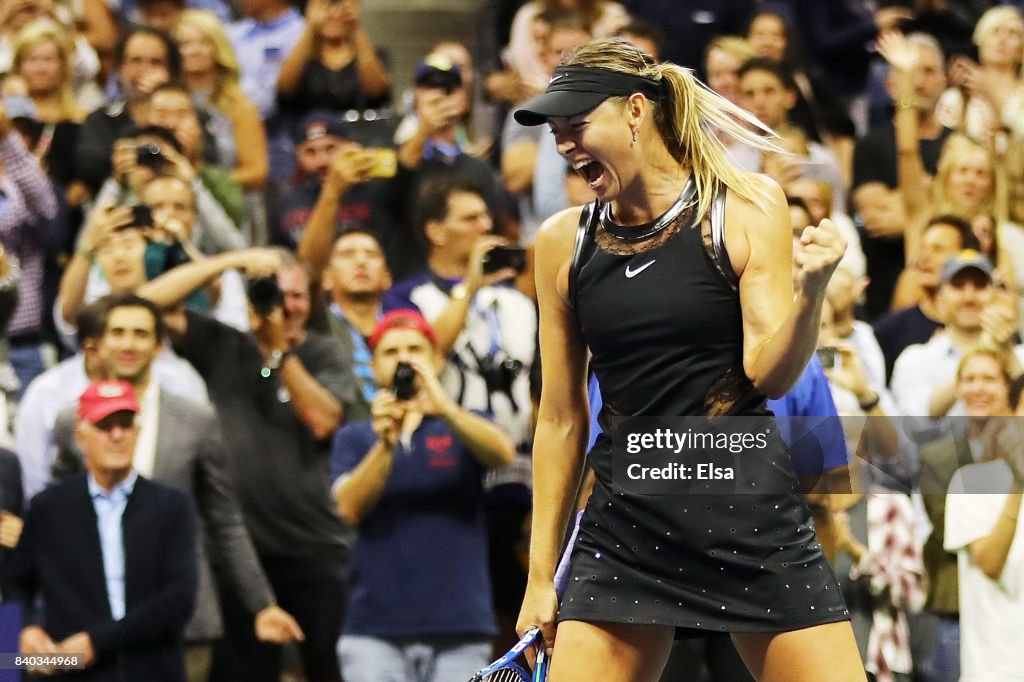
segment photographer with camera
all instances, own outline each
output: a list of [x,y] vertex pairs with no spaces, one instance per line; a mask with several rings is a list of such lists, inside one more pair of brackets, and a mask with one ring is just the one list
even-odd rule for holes
[[526,443],[532,434],[529,376],[536,354],[537,310],[530,299],[506,282],[525,268],[525,252],[519,247],[508,247],[505,240],[491,234],[493,222],[483,195],[475,184],[454,178],[441,178],[424,186],[417,209],[418,221],[428,246],[428,270],[400,282],[383,296],[383,310],[418,309],[436,330],[438,353],[449,360],[440,378],[447,391],[462,407],[488,412],[517,445]]
[[87,185],[91,193],[95,195],[103,181],[111,171],[111,154],[115,141],[133,127],[143,124],[144,108],[148,95],[157,85],[180,76],[180,55],[172,38],[161,30],[142,26],[134,26],[126,30],[119,39],[114,56],[117,82],[120,88],[119,96],[107,105],[92,112],[86,119],[79,134],[76,157],[78,178]]
[[[172,129],[158,125],[148,125],[130,130],[114,144],[112,158],[113,174],[103,182],[95,202],[97,206],[107,203],[131,203],[140,198],[145,187],[157,176],[170,175],[182,180],[191,190],[196,214],[195,228],[190,239],[202,253],[211,254],[245,247],[245,241],[235,222],[242,218],[242,196],[238,185],[224,184],[223,170],[203,165],[201,157],[193,158],[195,150],[189,151]],[[156,97],[162,97],[165,90],[160,90]],[[191,105],[186,95],[182,102]],[[175,88],[167,93],[179,93]]]
[[[57,328],[68,348],[74,348],[75,318],[82,305],[93,301],[110,292],[118,293],[136,291],[148,280],[191,261],[204,259],[191,243],[197,221],[196,195],[188,183],[175,175],[155,175],[145,168],[150,178],[140,186],[138,197],[144,202],[135,206],[102,204],[91,214],[79,240],[79,246],[63,275],[54,315]],[[189,306],[203,312],[211,311],[215,318],[244,331],[248,329],[249,320],[246,307],[244,283],[238,273],[231,271],[218,272],[219,277],[204,291],[193,295],[190,288],[184,295]]]
[[508,464],[514,456],[513,442],[486,418],[459,406],[443,389],[436,370],[441,361],[433,329],[415,310],[395,310],[382,317],[369,340],[379,391],[373,402],[371,420],[346,425],[335,434],[331,457],[334,497],[340,516],[360,530],[353,548],[351,594],[338,656],[345,680],[409,680],[408,670],[413,667],[433,670],[433,680],[466,680],[489,661],[490,638],[496,631],[490,596],[482,478],[486,468]]
[[[419,197],[427,191],[426,186],[443,178],[454,178],[478,184],[478,193],[484,198],[490,211],[499,217],[498,223],[503,227],[514,221],[509,208],[513,203],[496,173],[485,161],[469,154],[462,125],[468,105],[463,88],[463,75],[460,68],[446,56],[436,53],[427,56],[414,70],[413,107],[414,117],[407,118],[395,133],[395,141],[399,144],[398,155],[399,169],[394,190],[398,205],[407,211],[399,217],[402,225],[416,225],[414,209]],[[424,257],[417,241],[409,246],[417,251],[400,265],[389,263],[399,277],[423,267]]]
[[[231,471],[248,530],[281,607],[293,615],[306,636],[300,647],[307,680],[339,680],[334,648],[341,626],[346,596],[346,569],[350,537],[330,498],[327,471],[329,439],[343,419],[358,390],[349,365],[333,340],[305,330],[310,311],[310,283],[306,269],[285,250],[251,250],[229,253],[179,267],[149,284],[141,293],[166,309],[227,267],[245,267],[249,276],[250,333],[246,334],[194,311],[166,316],[175,349],[198,370],[219,413]],[[282,650],[257,643],[251,627],[251,614],[237,598],[225,593],[223,607],[227,635],[214,658],[215,679],[278,680]]]

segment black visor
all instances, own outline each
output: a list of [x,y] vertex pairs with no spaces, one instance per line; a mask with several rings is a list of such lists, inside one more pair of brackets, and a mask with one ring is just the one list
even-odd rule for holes
[[639,76],[601,68],[571,65],[557,67],[544,93],[529,100],[513,113],[515,120],[523,126],[534,126],[544,124],[551,117],[570,117],[585,113],[595,108],[610,96],[626,96],[639,92],[652,101],[658,101],[663,91],[662,82]]

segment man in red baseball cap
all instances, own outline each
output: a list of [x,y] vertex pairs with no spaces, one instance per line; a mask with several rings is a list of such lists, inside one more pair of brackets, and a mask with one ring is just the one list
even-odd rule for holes
[[109,491],[129,477],[138,433],[136,418],[140,408],[132,385],[125,381],[98,381],[90,384],[80,397],[77,410],[76,438],[85,456],[86,466],[101,488]]
[[371,405],[372,420],[348,423],[335,434],[331,456],[334,497],[340,516],[360,529],[351,557],[352,580],[344,630],[338,648],[342,677],[349,680],[404,679],[414,662],[403,642],[412,640],[422,645],[427,667],[444,672],[439,679],[467,679],[486,664],[490,656],[490,639],[496,632],[488,571],[482,478],[487,468],[508,464],[514,456],[514,445],[507,435],[486,417],[463,408],[443,390],[437,372],[441,362],[433,329],[417,310],[397,309],[380,319],[367,344],[373,351],[372,365],[380,388]]
[[[198,581],[193,504],[183,491],[140,478],[131,466],[139,428],[135,420],[140,407],[131,384],[124,381],[99,381],[91,383],[78,400],[75,436],[84,455],[87,473],[47,488],[33,498],[26,520],[8,596],[26,609],[26,622],[37,623],[21,629],[18,651],[64,663],[58,668],[41,668],[45,674],[72,668],[89,668],[88,679],[185,679],[182,633],[194,607]],[[41,617],[33,613],[39,595],[46,606]]]

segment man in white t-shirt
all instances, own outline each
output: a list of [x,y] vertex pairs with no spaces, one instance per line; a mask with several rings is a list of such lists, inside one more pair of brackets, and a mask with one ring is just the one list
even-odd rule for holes
[[1024,640],[1024,524],[1018,522],[1024,485],[1024,430],[1013,422],[1016,418],[1007,418],[994,447],[1002,456],[994,460],[969,465],[957,471],[949,486],[946,507],[944,548],[958,556],[961,639],[961,682],[1005,682],[1024,680],[1024,667],[1021,663],[1021,650]]

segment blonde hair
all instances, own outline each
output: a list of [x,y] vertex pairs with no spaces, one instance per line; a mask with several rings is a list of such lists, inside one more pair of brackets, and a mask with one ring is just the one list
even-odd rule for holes
[[993,359],[997,362],[1001,374],[1008,386],[1013,382],[1010,359],[1009,354],[995,347],[989,346],[979,346],[965,353],[958,366],[956,375],[957,383],[961,380],[963,372],[967,364],[973,359],[980,356],[989,357]]
[[708,44],[704,54],[704,64],[713,50],[718,49],[743,62],[756,56],[756,54],[753,47],[747,39],[743,37],[730,35],[724,35],[716,38]]
[[[579,14],[588,33],[592,26],[600,20],[608,3],[604,0],[578,0],[577,6],[573,10]],[[538,0],[538,4],[540,8],[540,14],[544,14],[552,12],[558,12],[568,8],[563,7],[559,0]]]
[[61,66],[60,81],[58,85],[59,114],[62,119],[75,119],[79,114],[79,108],[72,85],[72,56],[74,51],[72,43],[68,35],[61,27],[49,20],[37,19],[26,24],[15,36],[12,46],[12,72],[17,73],[21,66],[21,62],[27,50],[46,41],[50,41],[56,46]]
[[755,176],[739,170],[730,163],[724,146],[715,133],[719,130],[742,143],[763,151],[781,152],[771,140],[776,134],[751,114],[714,92],[694,76],[692,71],[670,63],[656,64],[652,58],[621,38],[591,40],[570,50],[563,58],[562,65],[581,65],[640,76],[664,83],[667,93],[658,101],[652,102],[653,118],[660,137],[675,160],[690,167],[699,197],[697,212],[698,221],[708,215],[715,196],[723,185],[741,197],[766,211],[772,198]]
[[1019,66],[1024,58],[1024,18],[1016,8],[1011,6],[997,6],[986,11],[977,22],[971,39],[978,47],[994,31],[1000,26],[1010,23],[1017,24],[1021,34],[1022,48],[1015,61]]
[[[983,213],[994,213],[998,221],[1005,220],[1005,211],[999,212],[996,199],[999,194],[997,169],[990,153],[979,143],[963,135],[952,135],[947,139],[940,156],[932,191],[933,195],[932,199],[936,214],[950,213],[968,219]],[[990,187],[984,199],[969,210],[962,206],[952,204],[946,195],[945,187],[955,167],[968,153],[980,152],[984,154],[990,169]]]
[[227,114],[229,110],[243,95],[239,82],[240,72],[237,57],[220,20],[210,10],[186,9],[180,16],[179,25],[187,25],[198,29],[214,49],[214,59],[218,74],[212,98],[214,105],[223,113]]

